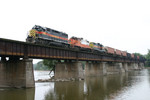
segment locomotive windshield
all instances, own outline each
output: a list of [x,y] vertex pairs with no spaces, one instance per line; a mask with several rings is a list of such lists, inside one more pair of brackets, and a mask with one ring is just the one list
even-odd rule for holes
[[44,33],[45,29],[43,27],[36,25],[31,29],[36,29],[38,31],[43,31]]

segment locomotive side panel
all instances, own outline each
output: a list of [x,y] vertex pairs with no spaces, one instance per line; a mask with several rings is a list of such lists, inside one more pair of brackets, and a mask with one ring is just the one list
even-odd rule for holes
[[81,38],[73,37],[69,39],[69,42],[70,44],[73,48],[76,47],[83,49],[85,48],[86,49],[91,49],[90,45],[89,47],[89,42],[85,40],[84,40]]
[[36,25],[35,25],[30,32],[27,38],[27,42],[37,43],[38,44],[50,45],[54,45],[58,46],[56,45],[60,46],[65,45],[69,45],[68,40],[68,34],[54,30],[49,28],[43,27]]

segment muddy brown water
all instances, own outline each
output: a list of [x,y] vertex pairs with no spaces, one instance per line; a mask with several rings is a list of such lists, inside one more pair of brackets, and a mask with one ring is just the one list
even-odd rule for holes
[[[4,88],[0,88],[0,100],[150,100],[150,69],[145,69],[141,71],[134,71],[122,74],[109,75],[102,77],[86,77],[85,80],[81,81],[69,82],[49,82],[39,83],[35,83],[35,88],[28,89],[24,89]],[[45,79],[49,78],[48,71],[36,71],[34,72],[35,76],[35,80],[40,79]]]

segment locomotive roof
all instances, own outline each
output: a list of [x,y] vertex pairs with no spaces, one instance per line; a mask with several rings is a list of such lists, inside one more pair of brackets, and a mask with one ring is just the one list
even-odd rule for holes
[[58,31],[50,28],[39,26],[41,25],[36,25],[32,28],[41,28],[47,31],[50,31],[62,34],[63,35],[67,36],[69,35],[63,32]]

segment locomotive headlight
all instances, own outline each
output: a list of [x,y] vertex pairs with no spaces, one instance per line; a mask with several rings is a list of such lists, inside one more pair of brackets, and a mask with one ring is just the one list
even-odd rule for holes
[[30,29],[29,36],[35,38],[36,36],[36,30],[32,29],[31,31]]

